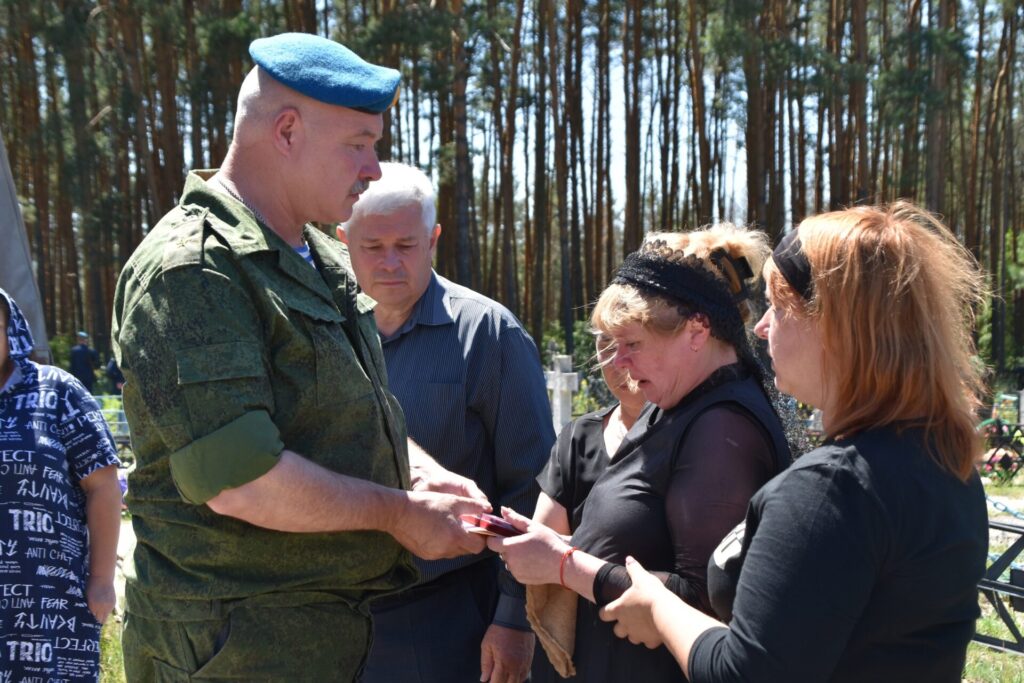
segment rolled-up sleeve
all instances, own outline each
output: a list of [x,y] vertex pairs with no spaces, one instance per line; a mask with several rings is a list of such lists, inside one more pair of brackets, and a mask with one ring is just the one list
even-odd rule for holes
[[194,504],[204,504],[225,489],[235,488],[258,478],[274,467],[283,448],[278,429],[265,411],[252,411],[245,414],[206,436],[196,440],[170,456],[170,468],[175,485],[183,499]]
[[[139,405],[132,424],[133,434],[151,446],[156,442],[162,445],[151,450],[157,458],[160,452],[169,455],[172,478],[182,500],[201,505],[225,489],[240,486],[265,474],[276,462],[284,444],[274,419],[275,402],[269,374],[264,322],[238,268],[226,251],[206,251],[202,264],[188,264],[163,271],[151,278],[129,310],[120,330],[122,368],[127,376],[126,403]],[[131,401],[128,395],[134,393],[141,401]]]

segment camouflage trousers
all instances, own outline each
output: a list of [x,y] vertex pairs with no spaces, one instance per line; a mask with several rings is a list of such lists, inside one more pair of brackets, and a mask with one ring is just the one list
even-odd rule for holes
[[371,619],[342,601],[286,604],[289,600],[254,598],[226,603],[215,601],[187,601],[181,617],[174,620],[172,603],[164,602],[156,619],[132,613],[129,606],[122,637],[126,678],[133,683],[173,683],[234,680],[239,681],[355,681],[363,667],[371,638]]

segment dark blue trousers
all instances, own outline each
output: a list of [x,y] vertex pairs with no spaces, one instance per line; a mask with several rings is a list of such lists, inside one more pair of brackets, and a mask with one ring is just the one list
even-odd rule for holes
[[476,683],[480,680],[480,643],[493,617],[498,595],[497,582],[497,561],[493,556],[397,595],[373,603],[373,641],[361,681],[368,683]]

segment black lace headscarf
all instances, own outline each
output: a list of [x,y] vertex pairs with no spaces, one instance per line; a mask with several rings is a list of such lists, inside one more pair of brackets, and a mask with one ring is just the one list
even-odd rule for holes
[[723,248],[714,249],[706,260],[670,247],[662,240],[655,240],[643,245],[639,250],[628,255],[612,280],[612,284],[628,284],[644,293],[662,298],[673,304],[682,319],[689,319],[698,314],[707,318],[713,336],[733,346],[742,361],[761,379],[763,374],[751,350],[747,333],[739,306],[751,297],[746,281],[755,277],[746,258],[732,256]]

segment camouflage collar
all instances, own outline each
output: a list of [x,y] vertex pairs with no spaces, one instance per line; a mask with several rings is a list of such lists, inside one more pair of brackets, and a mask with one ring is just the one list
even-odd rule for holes
[[377,303],[370,297],[356,288],[356,280],[352,268],[347,246],[325,234],[312,226],[307,225],[304,231],[304,238],[318,261],[318,265],[329,287],[332,282],[337,282],[339,287],[344,287],[349,296],[354,296],[356,309],[360,313],[366,313],[372,311]]
[[235,254],[243,256],[259,252],[287,249],[291,251],[290,247],[277,235],[257,222],[250,210],[237,200],[207,185],[206,180],[216,173],[216,169],[209,170],[191,171],[187,176],[180,205],[187,210],[193,207],[201,207],[208,210],[211,224]]

